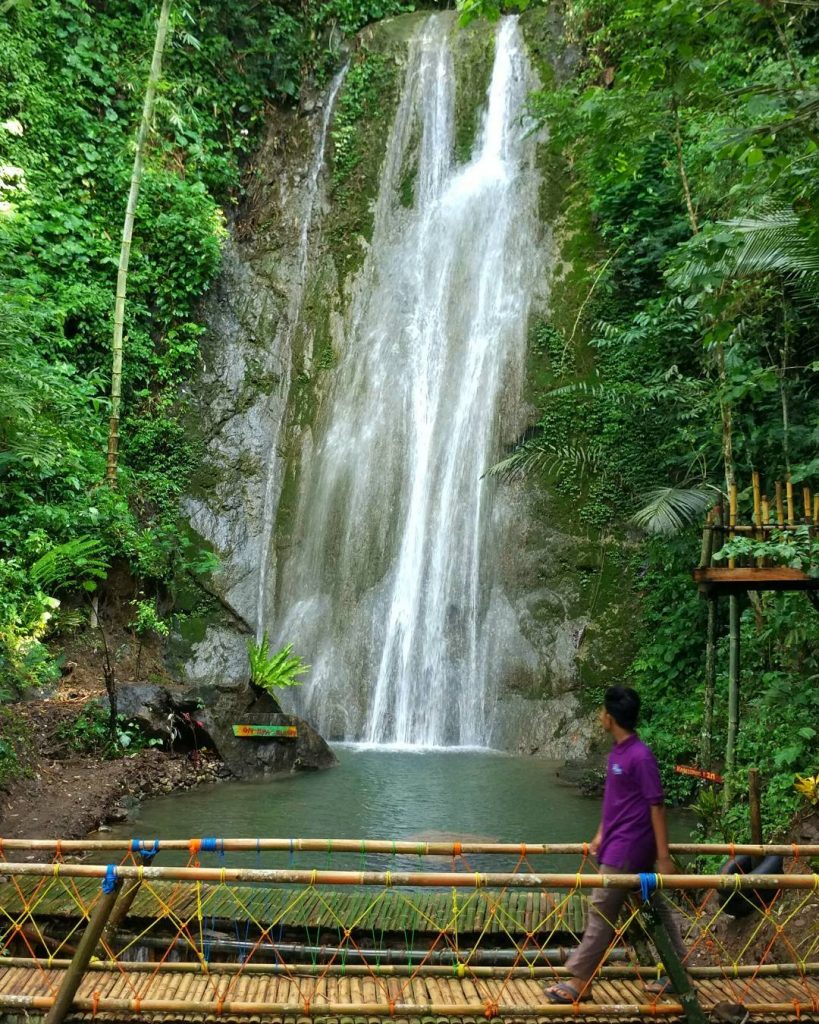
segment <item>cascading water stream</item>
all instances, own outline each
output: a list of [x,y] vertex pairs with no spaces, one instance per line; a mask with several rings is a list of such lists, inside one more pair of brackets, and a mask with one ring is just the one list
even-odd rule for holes
[[[537,177],[533,168],[533,144],[522,123],[525,98],[533,83],[516,19],[503,19],[498,32],[483,126],[467,166],[454,162],[455,79],[447,16],[430,17],[414,40],[382,172],[370,251],[356,283],[338,369],[311,447],[304,450],[294,542],[280,578],[275,635],[296,645],[312,664],[311,681],[293,696],[301,712],[329,737],[416,746],[485,745],[490,731],[495,673],[490,662],[498,632],[509,626],[491,612],[501,537],[485,472],[498,457],[505,426],[520,408],[529,298],[538,268]],[[416,169],[414,203],[408,210],[399,200],[400,185]]]
[[[314,224],[316,203],[319,193],[321,174],[324,167],[328,135],[335,104],[348,69],[346,62],[332,79],[324,105],[321,124],[307,177],[296,264],[297,270],[295,283],[290,296],[284,338],[280,346],[285,353],[290,350],[300,316],[306,282],[311,243],[311,230]],[[269,562],[278,494],[276,485],[280,475],[277,471],[278,453],[278,434],[271,439],[265,474],[265,487],[263,507],[262,541],[257,590],[256,639],[261,641],[265,624],[264,620],[267,603]],[[290,387],[289,364],[286,360],[284,364],[285,377],[280,384],[285,391]]]

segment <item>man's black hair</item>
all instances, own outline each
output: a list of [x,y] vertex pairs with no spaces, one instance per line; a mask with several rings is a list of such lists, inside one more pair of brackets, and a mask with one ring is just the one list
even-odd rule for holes
[[604,701],[605,710],[609,713],[616,723],[624,729],[631,731],[635,729],[638,720],[640,709],[640,698],[638,694],[633,688],[616,685],[608,688],[605,694]]

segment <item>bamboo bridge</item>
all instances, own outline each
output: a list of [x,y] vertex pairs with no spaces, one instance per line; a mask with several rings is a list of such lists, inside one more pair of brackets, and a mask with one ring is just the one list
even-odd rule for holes
[[[470,1024],[494,1018],[507,1022],[546,1022],[557,1018],[611,1022],[666,1021],[819,1021],[819,877],[809,866],[819,847],[680,844],[671,847],[676,856],[719,857],[783,858],[779,873],[691,873],[669,876],[596,873],[585,845],[218,838],[187,840],[0,840],[0,1017],[10,1024],[41,1019],[47,1024],[102,1018],[108,1021],[211,1021],[364,1024],[393,1020],[415,1024]],[[587,997],[571,1005],[553,1005],[543,988],[567,974],[563,962],[583,934],[588,894],[601,885],[635,890]],[[658,887],[672,903],[684,935],[688,953],[681,963],[651,906]],[[565,874],[537,871],[539,858],[572,860]],[[665,993],[654,994],[649,984],[662,973],[671,979]],[[155,866],[157,853],[169,864]]]

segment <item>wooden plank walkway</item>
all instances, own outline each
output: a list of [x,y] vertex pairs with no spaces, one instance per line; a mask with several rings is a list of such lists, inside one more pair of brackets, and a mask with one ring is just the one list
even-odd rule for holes
[[[378,890],[354,887],[337,890],[323,888],[293,889],[229,885],[201,885],[202,912],[208,927],[222,927],[225,923],[258,921],[266,927],[274,921],[283,929],[325,929],[333,931],[354,926],[355,931],[380,934],[385,933],[436,934],[447,928],[454,916],[453,894],[446,890]],[[458,934],[521,935],[540,925],[539,931],[581,934],[585,926],[586,897],[576,893],[562,899],[551,892],[464,890],[455,892]],[[147,920],[163,916],[160,902],[172,902],[174,913],[185,920],[197,912],[197,894],[194,886],[162,882],[144,883],[128,917]],[[78,918],[78,900],[87,906],[99,892],[99,879],[75,879],[68,888],[59,880],[41,885],[36,898],[36,917]],[[23,903],[14,884],[0,884],[0,904],[13,918],[23,912]],[[22,877],[17,881],[27,900],[34,894],[38,880]]]
[[[556,1015],[543,1013],[544,999],[540,982],[526,978],[502,979],[419,977],[413,979],[352,977],[314,978],[296,975],[289,977],[247,974],[236,976],[166,971],[102,970],[90,968],[76,996],[78,1009],[72,1011],[68,1020],[132,1022],[151,1020],[174,1022],[205,1022],[230,1020],[279,1024],[306,1024],[317,1019],[345,1024],[377,1024],[391,1016],[371,1013],[374,1004],[417,1007],[417,1013],[400,1014],[394,1019],[415,1024],[462,1021],[466,1024],[481,1024],[487,1017],[480,1010],[487,1001],[498,1005],[498,1019],[506,1024],[548,1024]],[[752,1020],[774,1022],[819,1020],[811,1005],[819,1006],[819,982],[814,978],[701,981],[697,986],[706,1012],[719,1002],[742,1000],[751,1009],[755,1003],[781,1004],[781,1010],[765,1013],[752,1011]],[[612,1013],[585,1014],[570,1007],[559,1016],[580,1020],[638,1022],[651,1018],[677,1023],[682,1021],[681,1009],[672,996],[658,1001],[653,1009],[641,982],[611,978],[595,983],[592,1003],[612,1008]],[[32,1000],[53,995],[62,979],[63,969],[34,967],[4,967],[0,961],[0,1012],[6,1024],[35,1019],[45,1011]],[[159,1013],[150,1007],[151,1000],[185,1001],[189,1008]],[[232,1004],[255,1004],[250,1014],[231,1012]],[[475,1007],[475,1013],[458,1013],[458,1007]],[[119,1007],[105,1008],[108,1000],[122,1001]],[[332,1004],[332,1011],[324,1015],[320,1008]],[[441,1008],[448,1006],[455,1008],[451,1015]],[[92,1005],[101,1002],[94,1014]]]

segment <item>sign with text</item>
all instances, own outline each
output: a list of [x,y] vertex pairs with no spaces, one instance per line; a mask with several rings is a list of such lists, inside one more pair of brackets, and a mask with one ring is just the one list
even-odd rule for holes
[[682,775],[692,776],[698,778],[715,783],[720,784],[724,783],[724,778],[720,775],[714,772],[703,770],[693,766],[679,765],[675,765],[675,772]]
[[292,725],[260,724],[256,725],[242,724],[233,724],[233,736],[245,738],[269,738],[286,739],[297,738],[298,734],[297,727]]

